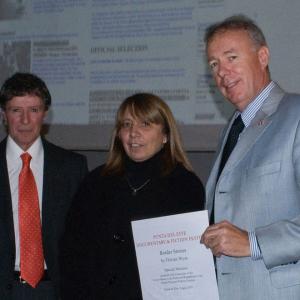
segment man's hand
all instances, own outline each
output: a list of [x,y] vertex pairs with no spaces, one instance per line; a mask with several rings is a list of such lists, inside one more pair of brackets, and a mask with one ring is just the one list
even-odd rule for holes
[[227,221],[223,221],[210,226],[205,230],[202,236],[200,242],[210,249],[215,256],[219,257],[223,255],[235,257],[243,257],[250,256],[250,245],[248,236],[248,232],[237,227]]

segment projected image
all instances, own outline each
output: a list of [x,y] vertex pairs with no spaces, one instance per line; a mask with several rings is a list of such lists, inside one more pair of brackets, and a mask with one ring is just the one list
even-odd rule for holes
[[27,0],[1,0],[0,3],[0,20],[12,19],[16,19],[20,18],[23,14],[25,9],[25,1]]
[[30,58],[30,53],[31,45],[30,41],[21,41],[17,42],[0,42],[0,84],[2,85],[3,81],[16,72],[29,72],[31,63]]

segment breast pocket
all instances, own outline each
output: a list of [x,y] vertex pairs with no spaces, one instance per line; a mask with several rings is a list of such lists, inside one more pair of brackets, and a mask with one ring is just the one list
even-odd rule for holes
[[[247,193],[246,197],[251,200],[252,205],[254,210],[260,211],[262,207],[272,207],[272,204],[274,196],[277,192],[278,184],[280,182],[281,170],[281,161],[277,161],[266,164],[260,165],[256,167],[247,169],[245,179],[245,183],[246,189],[243,190],[243,193]],[[266,205],[264,206],[263,203]]]
[[277,162],[273,162],[265,164],[252,168],[247,169],[247,177],[258,177],[275,173],[279,172],[281,168],[281,162],[279,161],[275,161]]

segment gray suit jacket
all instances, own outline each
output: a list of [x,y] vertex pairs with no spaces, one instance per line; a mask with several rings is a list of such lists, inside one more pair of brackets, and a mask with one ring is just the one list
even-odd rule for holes
[[[63,149],[43,140],[44,154],[44,169],[43,188],[42,211],[42,234],[45,260],[47,265],[49,275],[57,290],[59,283],[58,248],[58,243],[64,229],[64,225],[66,214],[70,206],[72,198],[77,189],[79,184],[87,172],[87,165],[86,158],[81,155]],[[15,242],[11,198],[9,182],[6,159],[6,139],[0,143],[0,300],[11,300],[11,291],[12,287],[15,258]]]
[[226,220],[247,231],[255,231],[263,258],[254,262],[251,258],[237,258],[225,256],[216,259],[216,263],[220,296],[221,300],[287,300],[300,299],[300,158],[300,95],[286,94],[280,87],[276,85],[251,123],[242,133],[217,182],[216,181],[223,147],[233,120],[229,122],[217,153],[216,160],[207,183],[207,209],[211,212],[214,196],[215,198],[215,222]]

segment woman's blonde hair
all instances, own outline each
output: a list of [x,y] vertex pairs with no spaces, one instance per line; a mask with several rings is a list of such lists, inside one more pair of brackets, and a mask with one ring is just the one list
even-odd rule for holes
[[103,175],[113,175],[122,174],[124,170],[124,164],[126,156],[122,143],[118,136],[123,122],[125,113],[128,112],[135,118],[141,120],[145,120],[151,123],[162,125],[162,129],[167,138],[167,142],[164,144],[162,164],[162,175],[165,175],[171,172],[178,163],[182,164],[188,170],[192,171],[192,167],[183,149],[179,132],[173,115],[169,107],[162,99],[155,95],[148,93],[138,93],[125,99],[117,111],[115,125],[113,130],[109,152],[106,164],[102,172]]

